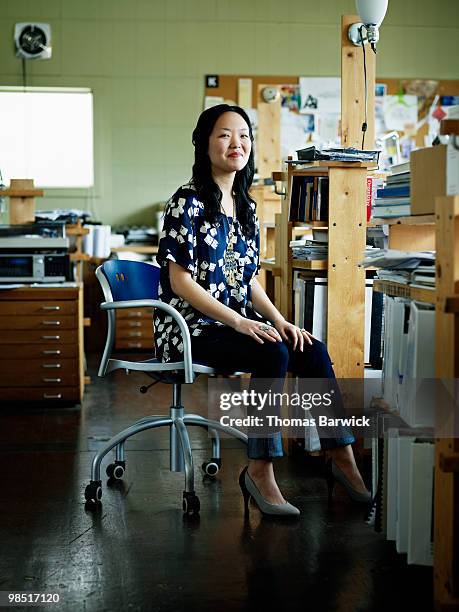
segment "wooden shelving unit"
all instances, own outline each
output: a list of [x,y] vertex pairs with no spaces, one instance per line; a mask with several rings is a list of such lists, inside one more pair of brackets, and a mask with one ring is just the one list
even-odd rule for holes
[[[276,278],[276,305],[285,318],[293,320],[293,288],[292,278],[294,269],[328,271],[328,314],[327,343],[338,377],[360,378],[364,374],[364,333],[365,271],[361,265],[366,239],[366,214],[365,203],[368,166],[359,162],[350,164],[323,161],[302,165],[300,170],[288,163],[287,173],[283,173],[285,193],[280,214],[276,216],[276,266],[280,268],[280,276]],[[289,200],[294,176],[327,176],[329,180],[329,222],[293,223],[289,221]],[[329,227],[328,260],[308,261],[293,259],[290,245],[294,228],[300,226]]]
[[280,211],[281,201],[279,194],[276,193],[272,185],[264,185],[260,184],[252,187],[251,194],[257,205],[257,214],[260,226],[260,252],[261,268],[258,280],[272,298],[274,291],[273,275],[279,274],[278,266],[264,260],[272,258],[275,254],[275,215]]
[[[358,377],[363,375],[364,294],[365,270],[359,265],[364,250],[366,229],[364,199],[367,169],[337,168],[331,166],[320,170],[330,179],[329,200],[329,261],[307,261],[293,260],[289,246],[295,224],[288,221],[289,201],[293,176],[310,174],[310,169],[287,171],[285,183],[285,193],[281,214],[276,217],[276,264],[280,269],[280,276],[276,278],[276,292],[277,304],[283,315],[292,320],[292,273],[294,269],[328,270],[328,347],[339,377]],[[437,285],[435,290],[375,279],[374,290],[436,305],[436,378],[455,379],[459,378],[459,197],[438,199],[436,214],[386,219],[372,225],[389,224],[389,247],[406,250],[437,250]],[[436,439],[434,535],[435,548],[434,561],[435,609],[440,611],[459,609],[459,568],[456,557],[459,546],[459,440],[457,436],[458,414],[451,421],[451,437]]]
[[[434,522],[434,597],[436,611],[459,610],[459,566],[458,562],[459,540],[459,443],[458,432],[459,424],[457,395],[453,400],[456,404],[451,406],[451,416],[447,425],[446,437],[436,438]],[[459,378],[459,313],[454,304],[459,305],[457,299],[459,291],[459,196],[436,198],[436,260],[437,280],[436,303],[436,379],[453,381]],[[437,427],[443,425],[443,432],[445,424],[437,421]]]
[[[436,198],[436,215],[423,215],[390,220],[389,243],[393,232],[399,231],[401,226],[420,233],[426,249],[436,250],[436,287],[434,291],[388,281],[375,280],[374,289],[390,295],[435,304],[436,314],[436,379],[449,381],[459,378],[459,196]],[[446,426],[449,427],[450,437],[447,430],[445,435],[445,423],[437,422],[437,427],[441,427],[444,435],[435,440],[434,543],[434,598],[435,610],[442,612],[459,609],[459,568],[457,558],[459,546],[459,451],[457,401],[451,408],[450,419]],[[412,238],[414,233],[397,235],[397,248],[404,250],[414,250]]]

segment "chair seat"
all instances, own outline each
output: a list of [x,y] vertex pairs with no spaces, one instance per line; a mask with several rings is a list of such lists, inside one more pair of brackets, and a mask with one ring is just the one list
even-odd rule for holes
[[[167,383],[182,383],[184,378],[183,371],[160,371],[152,369],[151,371],[146,370],[145,373],[155,379]],[[233,376],[240,376],[245,372],[225,371],[225,372],[198,361],[193,361],[193,373],[199,374]],[[156,363],[158,365],[162,363],[158,358],[152,358],[147,360],[153,367]]]

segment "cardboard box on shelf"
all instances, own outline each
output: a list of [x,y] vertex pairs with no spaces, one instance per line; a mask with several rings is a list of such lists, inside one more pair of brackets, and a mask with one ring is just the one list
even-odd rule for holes
[[441,145],[420,149],[412,152],[410,159],[410,179],[411,215],[430,214],[435,213],[435,196],[455,195],[459,193],[459,152],[451,143],[447,145]]

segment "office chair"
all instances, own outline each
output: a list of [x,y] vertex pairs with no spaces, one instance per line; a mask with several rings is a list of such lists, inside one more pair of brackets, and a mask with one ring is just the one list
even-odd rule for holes
[[[212,458],[202,465],[204,473],[210,476],[216,475],[221,467],[221,454],[218,429],[246,443],[248,437],[236,429],[195,414],[187,414],[181,403],[181,385],[193,383],[195,376],[202,374],[218,374],[212,367],[192,361],[190,334],[184,318],[171,306],[158,300],[160,267],[143,262],[109,260],[95,270],[106,300],[101,305],[101,309],[107,311],[108,319],[107,338],[98,373],[101,377],[117,369],[143,371],[155,380],[154,384],[161,382],[172,384],[172,402],[169,415],[153,415],[142,418],[111,438],[93,458],[91,469],[91,479],[85,490],[85,499],[89,507],[100,505],[102,494],[100,473],[102,458],[115,447],[115,461],[107,466],[106,473],[111,481],[122,479],[126,468],[125,455],[125,441],[141,431],[166,426],[170,428],[170,471],[185,472],[185,489],[183,493],[183,510],[186,515],[196,515],[200,509],[200,502],[194,490],[194,466],[187,426],[192,425],[207,428],[212,440]],[[116,310],[142,307],[158,308],[167,312],[177,323],[182,335],[184,350],[183,362],[163,363],[156,358],[150,358],[143,361],[129,361],[111,357],[115,338]],[[141,391],[145,393],[148,387],[142,387]]]

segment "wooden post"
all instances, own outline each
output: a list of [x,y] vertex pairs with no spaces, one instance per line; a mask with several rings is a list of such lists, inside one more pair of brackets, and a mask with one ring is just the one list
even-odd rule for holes
[[35,219],[35,196],[43,196],[43,190],[39,189],[35,189],[33,179],[11,179],[10,188],[2,191],[2,196],[10,196],[9,209],[9,220],[11,225],[19,225],[23,224],[34,223]]
[[258,101],[257,105],[258,113],[258,130],[257,157],[256,161],[257,165],[258,173],[261,178],[271,178],[272,172],[278,171],[281,166],[280,127],[281,99],[279,95],[277,100],[270,102],[265,102],[262,97],[262,90],[268,85],[258,85]]
[[282,315],[288,320],[292,321],[292,254],[290,246],[290,242],[292,238],[292,224],[289,220],[289,215],[292,181],[292,165],[289,163],[288,172],[286,178],[283,182],[285,194],[282,198],[281,209],[281,213],[275,215],[275,224],[276,228],[275,237],[275,252],[276,264],[280,269],[280,276],[276,278],[275,283],[276,306]]
[[[440,612],[459,609],[459,569],[457,556],[459,548],[459,517],[457,513],[459,498],[459,473],[455,471],[446,471],[448,460],[457,456],[459,452],[459,439],[454,436],[454,430],[458,428],[458,415],[452,413],[450,422],[451,438],[436,438],[434,524],[434,591],[435,609]],[[445,313],[447,298],[459,293],[459,196],[436,198],[436,242],[437,248],[436,265],[436,377],[440,380],[450,380],[452,384],[459,376],[459,313]]]
[[[348,38],[348,29],[351,24],[361,22],[360,16],[355,15],[344,15],[342,19],[341,66],[341,138],[342,146],[349,147],[362,148],[362,124],[365,119],[365,86],[363,52],[361,46],[355,46]],[[375,141],[374,116],[375,90],[375,55],[368,43],[365,47],[368,97],[367,104],[368,113],[367,122],[368,127],[366,132],[364,149],[369,150],[374,149]]]
[[366,210],[365,203],[367,168],[351,167],[329,167],[329,217],[328,268],[328,306],[327,347],[335,366],[335,372],[338,378],[362,378],[364,373],[365,293],[365,270],[360,264],[364,257],[366,238]]

